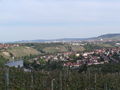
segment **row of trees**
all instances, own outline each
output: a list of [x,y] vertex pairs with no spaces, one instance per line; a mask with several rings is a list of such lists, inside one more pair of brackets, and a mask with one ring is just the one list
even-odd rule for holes
[[19,69],[13,68],[0,68],[0,90],[120,90],[120,64],[107,64],[105,65],[99,65],[95,66],[87,67],[87,69],[85,69],[86,65],[83,66],[82,68],[83,68],[82,72],[79,72],[79,70],[71,70],[67,68],[59,69],[55,69],[50,71],[40,70],[39,71],[33,70],[30,72],[25,72],[23,68],[17,68]]

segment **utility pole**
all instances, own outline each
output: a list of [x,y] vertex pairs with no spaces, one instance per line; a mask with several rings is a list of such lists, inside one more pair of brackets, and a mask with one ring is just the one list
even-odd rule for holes
[[54,90],[54,83],[55,79],[52,79],[51,84],[51,90]]

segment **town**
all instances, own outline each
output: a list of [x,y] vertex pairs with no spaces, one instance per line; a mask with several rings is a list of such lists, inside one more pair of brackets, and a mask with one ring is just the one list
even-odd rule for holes
[[[107,41],[94,41],[89,42],[65,42],[61,44],[66,45],[70,45],[69,48],[71,45],[71,48],[76,47],[77,47],[75,52],[75,50],[71,51],[64,51],[64,50],[60,52],[57,52],[53,54],[54,53],[43,53],[45,54],[40,53],[35,55],[34,54],[32,55],[32,53],[28,54],[29,55],[33,57],[26,56],[28,57],[26,59],[24,55],[21,57],[17,57],[17,59],[14,55],[14,53],[16,54],[17,52],[12,53],[12,51],[9,52],[5,50],[10,49],[11,49],[12,47],[13,51],[17,51],[17,49],[18,49],[19,52],[19,47],[21,51],[22,48],[21,47],[24,47],[26,51],[27,50],[34,46],[30,46],[29,48],[29,44],[23,44],[24,43],[18,44],[0,44],[0,46],[1,50],[5,57],[5,55],[11,56],[10,61],[7,62],[11,63],[16,63],[14,62],[21,60],[19,61],[23,60],[24,63],[21,64],[27,63],[24,61],[28,61],[26,62],[30,64],[28,65],[32,65],[32,63],[36,64],[37,65],[44,65],[48,62],[62,62],[62,66],[65,67],[70,67],[71,69],[74,68],[78,68],[83,65],[86,64],[89,66],[92,65],[102,64],[109,63],[119,63],[120,61],[120,52],[119,41],[116,42],[117,41],[109,41],[110,42],[108,43],[115,42],[114,47],[103,47],[89,50],[90,51],[84,51],[84,48],[83,51],[79,51],[77,50],[80,46],[80,48],[85,46],[86,45],[90,44],[91,45],[99,45],[103,42],[104,43],[109,42]],[[57,46],[53,47],[58,49],[60,47],[55,47]],[[53,45],[55,44],[56,46],[56,43],[53,43]],[[41,43],[42,44],[37,44],[39,45],[43,44]],[[47,43],[44,44],[47,45]],[[106,46],[108,44],[104,45]],[[15,64],[13,65],[17,66]],[[25,66],[23,65],[22,65],[23,67]],[[50,45],[49,42],[48,44]],[[26,47],[24,46],[26,45]],[[109,44],[108,46],[110,46]],[[52,43],[51,44],[52,46]],[[112,44],[113,46],[113,43]]]
[[53,61],[57,61],[55,62],[59,61],[63,62],[63,66],[66,67],[72,67],[70,68],[75,67],[73,68],[78,67],[86,63],[89,65],[92,65],[103,64],[111,62],[115,63],[119,63],[120,61],[120,47],[116,47],[116,48],[103,49],[99,49],[89,52],[81,52],[83,53],[72,52],[58,53],[54,55],[50,54],[52,55],[48,55],[38,56],[27,61],[34,62],[39,65],[43,63],[39,61],[42,60],[46,61],[44,62]]

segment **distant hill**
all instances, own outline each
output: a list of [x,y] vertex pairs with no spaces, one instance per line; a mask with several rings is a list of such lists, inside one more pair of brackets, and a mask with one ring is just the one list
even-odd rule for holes
[[113,37],[111,38],[118,36],[120,36],[120,34],[105,34],[98,37],[106,38],[110,38]]
[[38,43],[42,42],[40,43],[45,42],[64,42],[77,41],[81,41],[94,40],[104,39],[107,40],[120,40],[120,34],[105,34],[97,37],[85,38],[68,38],[56,39],[52,39],[46,40],[42,39],[36,40],[25,40],[14,42],[17,43]]
[[99,39],[110,40],[120,40],[120,34],[105,34],[100,36],[99,36],[95,39]]

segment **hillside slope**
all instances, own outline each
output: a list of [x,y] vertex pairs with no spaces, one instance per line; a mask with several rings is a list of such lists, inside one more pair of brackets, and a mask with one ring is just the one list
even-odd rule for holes
[[98,36],[97,39],[101,39],[110,40],[120,40],[120,34],[103,34],[105,35]]
[[9,57],[10,59],[12,55],[13,56],[17,58],[23,57],[23,56],[36,55],[40,54],[40,52],[35,49],[31,48],[32,47],[20,46],[22,47],[18,47],[10,48],[6,50],[0,52],[0,54],[4,57],[9,59]]

